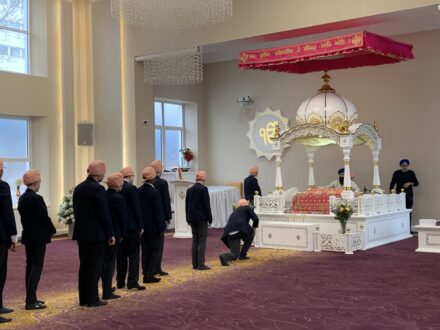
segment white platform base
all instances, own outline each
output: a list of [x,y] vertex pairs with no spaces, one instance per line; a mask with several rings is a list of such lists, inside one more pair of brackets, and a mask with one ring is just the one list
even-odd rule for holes
[[[257,247],[311,251],[317,251],[322,250],[322,246],[318,246],[318,241],[314,239],[314,235],[321,234],[336,234],[340,233],[340,223],[331,215],[299,214],[258,214],[260,221],[259,227],[256,232],[255,243]],[[410,234],[409,219],[409,214],[411,210],[404,210],[383,214],[366,216],[353,216],[348,222],[347,227],[350,233],[359,233],[360,246],[356,246],[356,250],[360,247],[364,250],[412,237]]]
[[414,227],[418,230],[418,247],[415,252],[421,252],[440,253],[440,227],[434,226],[425,226],[419,225]]
[[192,238],[192,234],[190,233],[176,233],[172,235],[174,236],[172,237],[177,238]]

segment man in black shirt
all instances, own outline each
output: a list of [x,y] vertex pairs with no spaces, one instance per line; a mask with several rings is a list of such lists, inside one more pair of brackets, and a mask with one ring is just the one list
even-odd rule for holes
[[249,170],[249,175],[244,181],[244,189],[245,199],[249,201],[249,202],[253,204],[254,202],[254,195],[258,194],[259,195],[261,196],[261,190],[257,179],[258,173],[258,167],[251,167]]
[[[390,191],[396,187],[396,193],[405,192],[406,196],[406,209],[412,209],[413,203],[413,191],[412,187],[418,187],[419,183],[414,172],[414,171],[408,169],[410,163],[408,159],[402,159],[400,162],[400,170],[396,170],[393,174],[390,184]],[[410,215],[410,230],[411,228],[411,213]]]

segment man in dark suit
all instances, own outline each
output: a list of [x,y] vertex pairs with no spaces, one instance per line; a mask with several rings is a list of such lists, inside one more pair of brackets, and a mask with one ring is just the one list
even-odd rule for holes
[[[17,238],[17,232],[14,215],[10,187],[7,182],[1,181],[4,171],[4,164],[3,160],[0,160],[0,314],[4,314],[13,312],[13,309],[4,307],[2,296],[7,274],[8,249],[15,253]],[[0,317],[0,323],[10,322],[11,318]]]
[[[255,228],[258,228],[259,219],[253,210],[248,206],[249,202],[245,199],[238,200],[237,208],[230,216],[221,239],[225,245],[230,248],[230,253],[224,253],[219,256],[222,266],[229,266],[229,262],[239,259],[241,260],[248,259],[247,253],[253,241]],[[240,253],[240,243],[242,239],[244,243]],[[253,222],[252,227],[248,224],[251,218]]]
[[36,292],[43,268],[46,249],[46,244],[51,242],[51,237],[57,232],[48,214],[47,208],[43,197],[37,194],[40,188],[41,182],[41,177],[39,171],[35,170],[29,170],[23,174],[23,182],[27,187],[25,193],[19,198],[18,205],[18,210],[20,214],[23,231],[22,230],[21,243],[25,245],[26,261],[26,272],[25,276],[26,290],[26,295],[25,310],[45,309],[46,306],[43,301],[37,299]]
[[155,283],[160,281],[160,278],[155,277],[158,269],[156,269],[160,252],[161,238],[166,228],[165,219],[160,193],[153,185],[156,175],[154,168],[150,166],[148,166],[143,169],[142,176],[145,182],[139,189],[139,195],[142,217],[144,224],[144,232],[141,240],[142,252],[143,283]]
[[[120,194],[125,198],[127,209],[127,223],[125,232],[118,252],[117,263],[117,274],[116,279],[118,288],[124,288],[126,277],[127,277],[127,289],[145,290],[144,286],[139,285],[139,272],[140,250],[140,239],[144,230],[137,187],[133,185],[134,179],[134,172],[131,167],[126,167],[119,171],[123,174],[124,182]],[[127,275],[127,267],[128,269],[128,278]]]
[[99,159],[89,164],[88,171],[88,176],[86,180],[76,186],[73,193],[73,204],[75,223],[73,236],[73,240],[77,240],[79,251],[79,256],[80,262],[78,288],[79,290],[79,305],[84,306],[93,307],[107,305],[106,301],[99,300],[98,291],[98,284],[102,269],[104,257],[105,245],[114,245],[115,241],[105,188],[98,183],[103,181],[105,174],[105,163]]
[[192,261],[193,269],[204,270],[209,270],[210,268],[205,263],[206,241],[207,241],[208,227],[212,222],[212,215],[210,205],[210,199],[207,187],[204,184],[207,175],[205,171],[198,171],[196,175],[196,183],[187,190],[185,202],[186,220],[191,227],[192,231]]
[[115,172],[110,175],[107,180],[108,189],[107,190],[107,197],[112,223],[113,231],[115,239],[115,245],[105,247],[105,252],[103,268],[101,276],[102,282],[102,299],[106,300],[120,298],[120,295],[117,295],[112,292],[112,279],[114,274],[116,262],[116,257],[119,247],[120,242],[124,234],[127,221],[127,211],[125,198],[119,194],[123,185],[123,175],[119,172]]
[[[169,191],[168,182],[160,177],[163,171],[163,163],[159,160],[155,160],[149,165],[154,168],[156,173],[156,177],[154,183],[155,188],[160,192],[161,196],[162,204],[165,216],[165,223],[167,227],[170,223],[172,218],[171,207],[171,203]],[[158,260],[157,269],[157,273],[161,276],[165,276],[169,273],[162,270],[162,262],[164,246],[165,237],[163,234],[160,239],[160,252]]]
[[244,189],[245,199],[249,201],[249,202],[253,204],[254,202],[254,195],[258,194],[259,195],[261,196],[261,190],[257,180],[258,172],[258,167],[251,167],[249,170],[249,175],[244,181]]

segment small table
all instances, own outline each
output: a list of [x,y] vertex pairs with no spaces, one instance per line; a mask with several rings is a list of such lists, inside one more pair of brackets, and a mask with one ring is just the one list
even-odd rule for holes
[[208,186],[210,201],[211,210],[213,218],[212,227],[215,228],[222,228],[226,226],[229,217],[233,210],[233,205],[237,203],[240,198],[240,194],[239,190],[235,187],[229,186]]

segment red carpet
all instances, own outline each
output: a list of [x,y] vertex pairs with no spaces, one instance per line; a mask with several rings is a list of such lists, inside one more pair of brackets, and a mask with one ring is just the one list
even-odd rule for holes
[[360,329],[440,329],[440,294],[439,277],[440,271],[439,254],[414,253],[417,243],[416,238],[349,255],[322,252],[314,253],[251,249],[249,261],[240,261],[229,267],[220,267],[217,256],[224,249],[219,239],[221,230],[211,230],[208,240],[208,262],[214,268],[206,272],[192,271],[190,259],[190,240],[167,237],[164,264],[164,269],[171,273],[158,284],[148,285],[144,292],[118,291],[124,296],[120,299],[111,301],[107,307],[93,308],[78,307],[76,288],[78,260],[75,241],[63,240],[57,241],[48,246],[46,262],[39,291],[39,297],[46,300],[49,307],[46,311],[30,313],[24,310],[24,257],[22,248],[15,254],[11,254],[10,265],[4,299],[6,305],[16,307],[13,323],[9,327],[41,329]]

